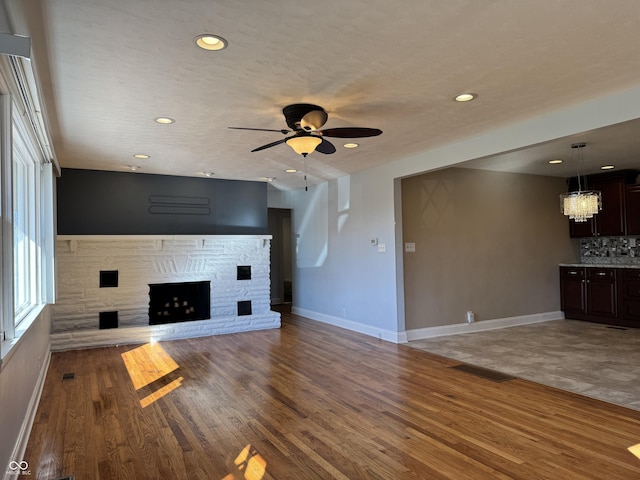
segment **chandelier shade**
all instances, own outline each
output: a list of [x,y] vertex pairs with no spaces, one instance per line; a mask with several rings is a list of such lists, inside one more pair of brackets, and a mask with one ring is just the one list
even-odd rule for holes
[[571,148],[577,152],[577,178],[578,190],[565,193],[560,196],[560,207],[563,214],[576,222],[585,222],[596,214],[602,210],[602,195],[600,191],[590,190],[582,190],[580,175],[580,165],[582,161],[583,154],[582,150],[586,145],[586,143],[576,143],[571,145]]
[[602,199],[600,191],[575,191],[560,195],[560,204],[562,213],[577,222],[585,222],[596,214],[602,210]]

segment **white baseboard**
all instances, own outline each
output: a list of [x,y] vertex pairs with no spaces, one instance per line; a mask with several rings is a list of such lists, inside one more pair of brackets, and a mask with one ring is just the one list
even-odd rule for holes
[[[46,349],[47,354],[45,359],[40,368],[36,384],[30,399],[27,411],[25,416],[10,459],[23,459],[26,449],[41,397],[45,382],[51,357],[50,347]],[[7,480],[11,478],[15,478],[15,473],[6,472],[3,478]]]
[[549,312],[497,319],[485,320],[469,324],[467,323],[423,328],[398,332],[380,329],[372,326],[317,312],[298,307],[292,306],[292,313],[311,319],[395,343],[405,343],[409,341],[458,334],[484,331],[556,320],[565,319],[562,311]]
[[329,315],[313,311],[298,307],[292,306],[291,313],[302,316],[310,319],[342,328],[371,336],[376,338],[395,343],[406,343],[406,332],[396,332],[382,329],[368,325]]
[[564,319],[564,315],[562,311],[551,312],[487,320],[471,323],[464,323],[431,327],[409,330],[405,333],[408,341],[424,339],[442,336],[484,331],[543,322]]

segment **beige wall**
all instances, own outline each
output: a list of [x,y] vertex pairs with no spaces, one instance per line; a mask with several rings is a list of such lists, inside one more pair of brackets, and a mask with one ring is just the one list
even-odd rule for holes
[[416,253],[404,253],[406,330],[465,322],[468,309],[474,311],[476,321],[560,311],[558,263],[574,261],[579,258],[578,243],[570,240],[567,219],[560,213],[558,195],[566,190],[564,179],[458,168],[451,168],[402,180],[403,242],[416,242]]
[[[16,476],[8,474],[8,466],[11,461],[27,461],[32,471],[40,459],[34,458],[27,458],[23,456],[37,408],[50,357],[50,306],[46,306],[5,357],[0,369],[0,478],[16,478]],[[35,471],[33,477],[25,476],[20,478],[35,478]]]

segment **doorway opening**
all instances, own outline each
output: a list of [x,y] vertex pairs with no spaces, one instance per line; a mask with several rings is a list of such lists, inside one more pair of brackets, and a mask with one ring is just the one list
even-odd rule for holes
[[272,236],[271,247],[271,305],[291,304],[293,300],[292,261],[292,240],[291,209],[268,208],[268,234]]

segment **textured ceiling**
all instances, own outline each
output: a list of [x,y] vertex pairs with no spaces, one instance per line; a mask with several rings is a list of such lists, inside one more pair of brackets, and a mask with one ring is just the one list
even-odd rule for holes
[[[640,80],[640,3],[636,0],[502,0],[426,0],[409,2],[327,0],[312,2],[265,0],[246,2],[235,0],[34,0],[13,3],[15,30],[33,38],[34,62],[42,88],[57,158],[62,167],[125,171],[128,165],[138,164],[142,173],[197,176],[202,172],[214,172],[216,178],[253,180],[275,176],[274,186],[285,189],[303,187],[302,173],[284,174],[285,168],[303,168],[303,159],[284,144],[251,154],[253,148],[282,138],[281,133],[229,130],[228,125],[274,129],[287,128],[281,110],[287,104],[305,102],[321,105],[330,113],[326,128],[353,126],[383,129],[382,136],[361,139],[359,149],[345,150],[340,139],[331,139],[338,149],[334,155],[309,155],[309,182],[315,183],[389,162],[521,120],[634,86]],[[568,150],[569,139],[507,156],[475,162],[469,166],[565,176],[566,171],[547,169],[546,160]],[[612,131],[600,134],[599,141],[618,138],[617,147],[601,147],[610,154],[624,155],[628,164],[640,151],[635,135],[623,136]],[[206,32],[227,38],[229,47],[219,52],[202,51],[194,45],[194,38]],[[454,103],[451,97],[463,91],[477,92],[480,98],[467,104]],[[159,125],[153,120],[160,115],[177,119],[173,125]],[[149,153],[150,159],[134,160],[135,153]],[[626,126],[625,133],[637,131],[637,126]]]

